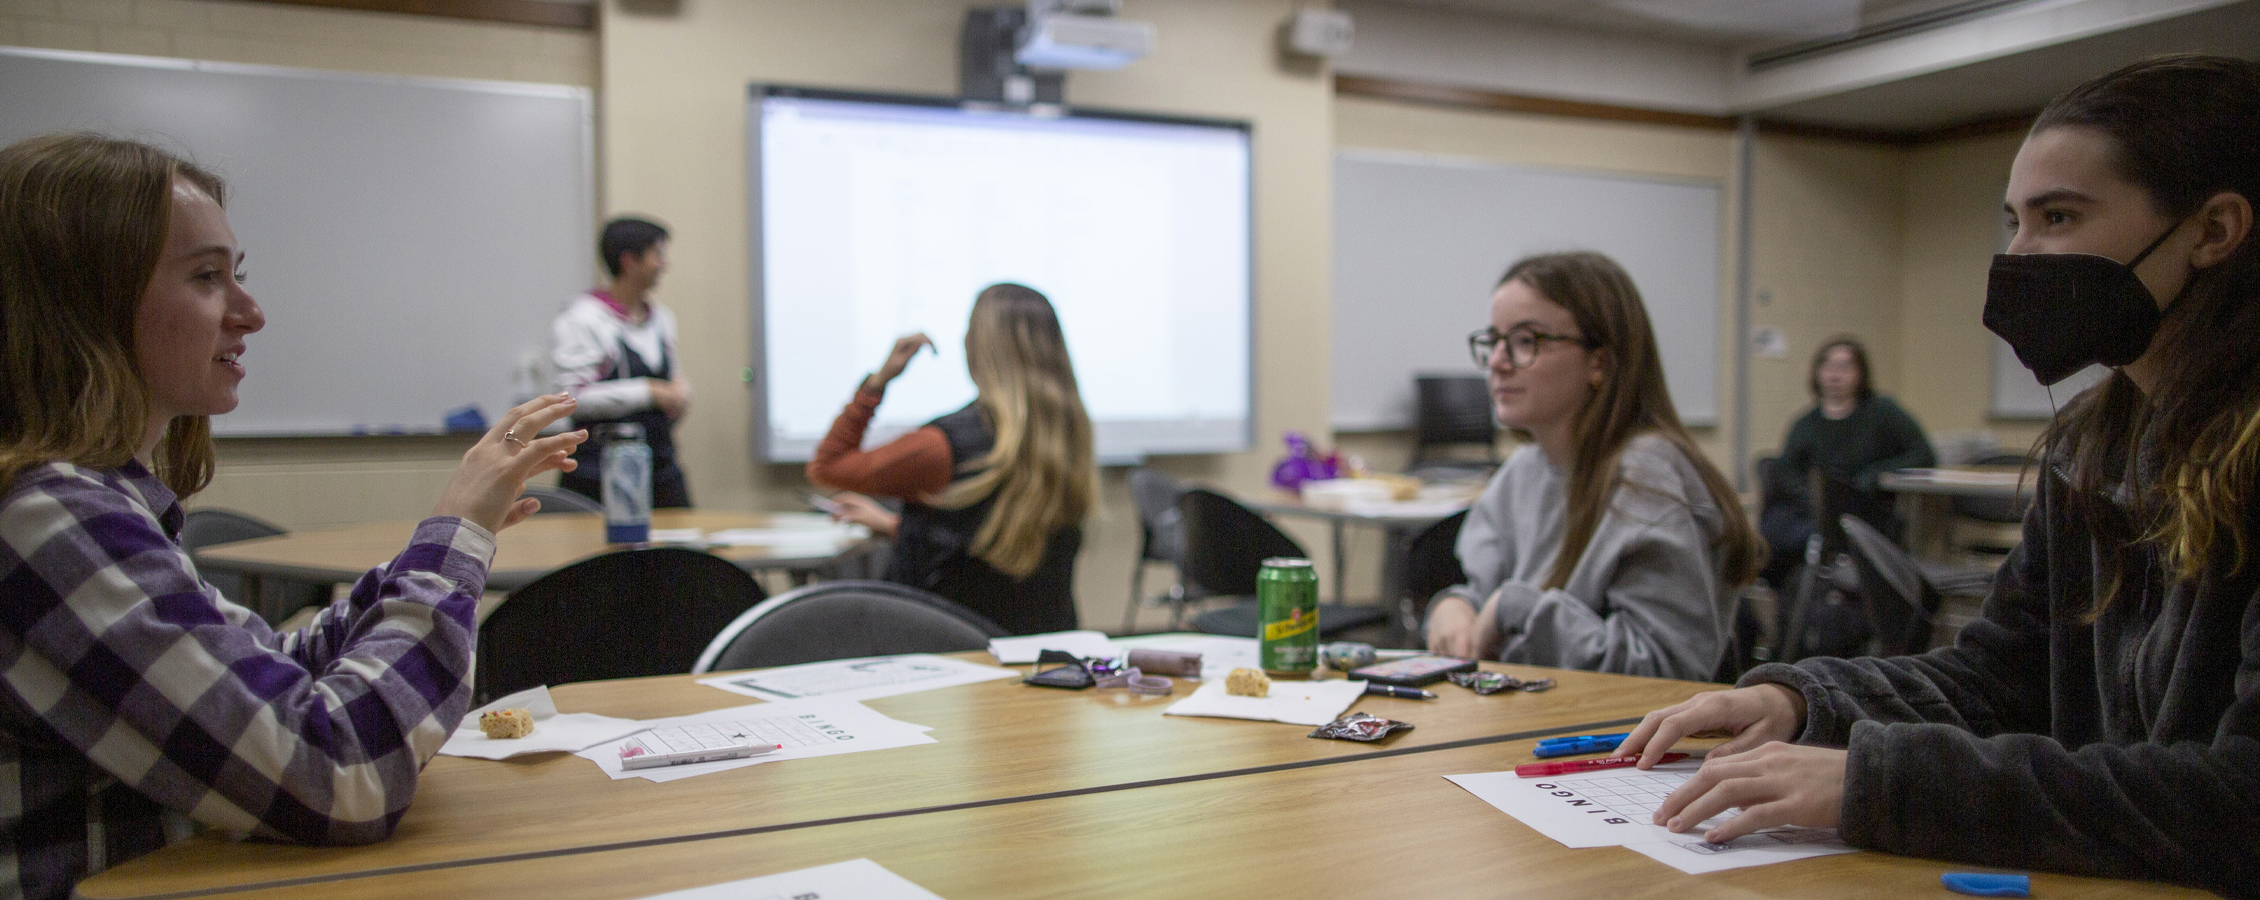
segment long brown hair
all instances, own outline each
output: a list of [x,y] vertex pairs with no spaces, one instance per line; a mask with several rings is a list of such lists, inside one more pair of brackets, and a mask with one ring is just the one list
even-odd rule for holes
[[[174,179],[191,183],[219,202],[226,196],[221,178],[155,147],[89,133],[65,133],[29,138],[0,150],[0,491],[27,469],[57,460],[102,469],[120,467],[135,455],[144,436],[150,404],[133,345],[136,312],[152,278],[170,227]],[[159,478],[184,498],[208,485],[214,466],[208,416],[181,416],[170,422],[151,462]]]
[[927,502],[945,508],[964,508],[993,495],[996,501],[968,549],[1000,572],[1024,579],[1041,561],[1049,535],[1057,529],[1083,521],[1093,502],[1096,478],[1093,430],[1084,406],[1056,312],[1044,294],[1019,284],[1001,283],[983,289],[974,302],[965,341],[969,373],[978,390],[977,405],[996,435],[992,452],[960,464],[961,471],[973,472]]
[[[2048,460],[2065,473],[2070,486],[2069,508],[2108,549],[2144,543],[2162,550],[2169,576],[2195,581],[2209,564],[2224,559],[2231,574],[2246,564],[2253,536],[2248,531],[2260,461],[2260,290],[2260,241],[2249,235],[2222,263],[2196,271],[2168,311],[2151,351],[2170,353],[2154,396],[2147,399],[2122,371],[2073,399],[2039,441]],[[2033,124],[2031,135],[2059,127],[2089,127],[2109,137],[2116,175],[2146,191],[2155,213],[2179,220],[2194,214],[2211,198],[2228,191],[2260,205],[2260,63],[2226,56],[2175,55],[2143,60],[2080,86],[2050,102]],[[2091,617],[2099,615],[2120,594],[2131,549],[2105,554]],[[2124,510],[2110,500],[2122,484],[2133,502]]]
[[1618,464],[1624,447],[1636,436],[1651,434],[1667,440],[1694,465],[1725,522],[1714,549],[1721,553],[1723,579],[1736,587],[1752,581],[1763,561],[1763,545],[1744,514],[1737,493],[1694,444],[1677,415],[1670,398],[1653,331],[1638,290],[1622,267],[1599,253],[1577,252],[1531,256],[1513,264],[1498,284],[1519,281],[1570,312],[1582,335],[1603,355],[1606,374],[1574,419],[1575,457],[1568,466],[1567,523],[1563,541],[1544,586],[1563,587],[1594,536],[1614,489],[1623,482]]

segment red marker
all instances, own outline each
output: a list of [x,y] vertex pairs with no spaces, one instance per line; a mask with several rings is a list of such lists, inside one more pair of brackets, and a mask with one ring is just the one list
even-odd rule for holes
[[[1564,775],[1596,770],[1633,766],[1639,761],[1638,757],[1605,757],[1595,759],[1561,762],[1535,763],[1516,767],[1515,774],[1524,778]],[[1689,758],[1687,753],[1674,752],[1665,754],[1658,763],[1669,763]]]

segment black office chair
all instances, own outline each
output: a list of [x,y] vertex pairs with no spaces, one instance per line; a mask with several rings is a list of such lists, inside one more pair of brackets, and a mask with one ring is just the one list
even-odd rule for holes
[[1143,605],[1169,605],[1172,612],[1170,624],[1171,631],[1181,627],[1185,596],[1182,584],[1173,585],[1167,593],[1150,598],[1144,594],[1143,585],[1147,562],[1164,562],[1179,568],[1184,545],[1182,518],[1175,504],[1186,488],[1175,479],[1157,470],[1140,467],[1131,470],[1128,476],[1130,492],[1139,512],[1141,531],[1139,555],[1133,562],[1129,598],[1121,630],[1123,634],[1134,633],[1136,614]]
[[[1206,611],[1193,618],[1193,629],[1210,634],[1257,637],[1259,612],[1255,597],[1262,560],[1274,557],[1308,557],[1302,547],[1265,519],[1231,499],[1204,489],[1191,489],[1180,497],[1178,507],[1183,517],[1185,547],[1179,570],[1189,600],[1230,599],[1232,605]],[[1322,638],[1334,636],[1348,630],[1384,622],[1388,615],[1378,607],[1320,604],[1319,627]]]
[[476,692],[478,704],[536,685],[689,672],[710,640],[766,595],[750,575],[725,559],[685,548],[661,547],[618,551],[591,558],[550,573],[516,591],[490,613],[479,629]]
[[[242,577],[234,573],[204,572],[200,566],[199,575],[228,599],[252,610],[271,626],[280,623],[307,605],[327,604],[332,594],[332,585],[285,578],[261,577],[259,596],[247,596]],[[182,547],[193,555],[201,548],[288,533],[285,529],[248,515],[223,509],[199,509],[186,513],[179,539]]]
[[1941,596],[1925,582],[1911,557],[1867,523],[1852,515],[1842,516],[1839,524],[1846,533],[1861,586],[1860,592],[1873,636],[1869,650],[1875,656],[1893,656],[1919,652],[1928,647]]
[[533,497],[541,501],[541,507],[536,514],[573,513],[603,513],[604,509],[601,503],[576,492],[558,487],[528,484],[521,497]]
[[933,593],[885,581],[832,581],[803,586],[775,596],[746,611],[713,638],[691,668],[693,673],[786,665],[827,660],[912,653],[940,653],[984,649],[991,638],[1007,635],[1006,631],[978,613]]
[[1463,510],[1433,524],[1414,536],[1407,546],[1404,589],[1398,601],[1396,628],[1408,642],[1417,644],[1422,631],[1426,607],[1437,594],[1449,587],[1466,583],[1467,577],[1456,554],[1456,542],[1469,513]]
[[[1490,394],[1485,377],[1481,375],[1423,375],[1415,377],[1416,411],[1416,446],[1407,470],[1413,472],[1434,472],[1439,469],[1457,469],[1486,472],[1497,466],[1496,433]],[[1432,455],[1431,451],[1456,445],[1480,445],[1484,451],[1482,460]]]
[[1796,577],[1794,593],[1776,632],[1782,636],[1776,652],[1777,661],[1790,662],[1810,656],[1857,656],[1871,636],[1864,613],[1856,607],[1860,584],[1849,554],[1848,538],[1840,522],[1859,504],[1858,493],[1851,481],[1815,469],[1811,474],[1811,488],[1814,501],[1816,530],[1803,548],[1804,562]]

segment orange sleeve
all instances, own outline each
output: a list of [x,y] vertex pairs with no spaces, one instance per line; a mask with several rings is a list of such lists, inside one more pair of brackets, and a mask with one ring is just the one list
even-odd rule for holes
[[824,488],[855,491],[878,496],[909,498],[935,493],[945,489],[951,481],[954,465],[945,435],[937,427],[925,426],[869,451],[860,449],[864,433],[883,396],[880,392],[858,390],[820,443],[805,471],[810,481]]

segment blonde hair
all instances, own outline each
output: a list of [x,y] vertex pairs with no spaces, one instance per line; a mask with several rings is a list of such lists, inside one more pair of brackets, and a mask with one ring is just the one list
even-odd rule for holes
[[1692,463],[1725,521],[1716,546],[1722,553],[1722,577],[1736,587],[1753,581],[1763,561],[1764,546],[1742,509],[1738,495],[1688,436],[1672,404],[1652,329],[1637,287],[1619,265],[1602,254],[1583,252],[1533,256],[1514,263],[1498,283],[1519,281],[1570,312],[1583,336],[1605,356],[1606,374],[1574,419],[1575,457],[1569,467],[1568,516],[1563,541],[1544,586],[1564,587],[1597,530],[1614,487],[1620,482],[1619,461],[1623,448],[1637,435],[1652,434],[1667,440]]
[[1031,574],[1041,561],[1050,533],[1083,521],[1095,497],[1096,471],[1092,427],[1084,407],[1056,313],[1043,294],[1019,284],[1001,283],[986,288],[976,297],[965,338],[968,371],[978,390],[977,406],[995,435],[993,449],[983,457],[961,462],[959,471],[972,473],[927,500],[930,505],[957,510],[994,496],[996,502],[972,540],[970,553],[1017,580]]
[[[0,150],[0,492],[28,469],[58,460],[108,470],[132,460],[144,437],[151,403],[134,352],[135,315],[150,283],[170,227],[174,179],[194,185],[218,202],[225,198],[224,182],[214,175],[153,146],[86,133],[65,133],[29,138]],[[208,416],[181,416],[170,422],[151,462],[158,477],[182,498],[208,485],[214,468]]]

